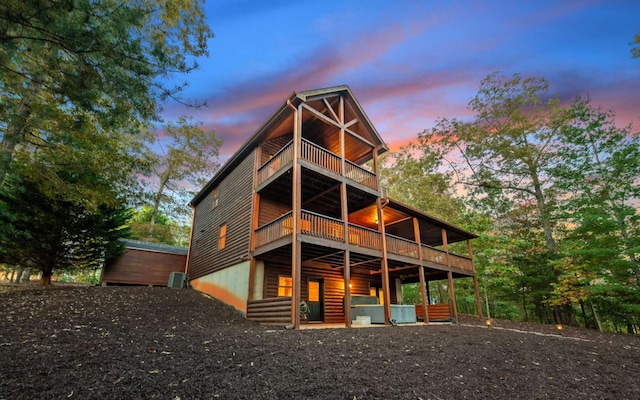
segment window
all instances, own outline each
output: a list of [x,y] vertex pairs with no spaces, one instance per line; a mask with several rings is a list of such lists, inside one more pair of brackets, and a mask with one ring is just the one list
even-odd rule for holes
[[215,187],[217,188],[213,189],[212,196],[213,197],[212,204],[212,209],[217,207],[219,204],[219,187]]
[[309,302],[320,302],[320,282],[311,280],[308,283],[308,298]]
[[278,279],[278,297],[288,297],[292,296],[292,278],[287,276],[279,276]]
[[227,224],[226,226],[226,223],[219,227],[219,232],[218,249],[221,250],[225,248],[226,246]]

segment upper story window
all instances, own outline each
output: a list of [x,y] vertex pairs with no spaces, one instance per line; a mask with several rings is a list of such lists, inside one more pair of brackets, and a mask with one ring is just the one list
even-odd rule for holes
[[212,209],[217,207],[219,204],[219,196],[220,192],[219,187],[215,187],[217,188],[213,189],[212,196],[213,197],[212,202]]
[[219,232],[218,249],[221,250],[225,248],[226,246],[227,227],[226,223],[219,227]]

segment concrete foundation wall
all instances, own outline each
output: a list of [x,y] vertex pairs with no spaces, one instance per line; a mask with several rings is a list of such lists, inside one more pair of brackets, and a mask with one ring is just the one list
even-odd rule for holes
[[191,284],[194,289],[212,296],[230,305],[246,314],[246,310],[248,297],[249,281],[250,263],[247,261],[228,268],[200,277],[191,281]]

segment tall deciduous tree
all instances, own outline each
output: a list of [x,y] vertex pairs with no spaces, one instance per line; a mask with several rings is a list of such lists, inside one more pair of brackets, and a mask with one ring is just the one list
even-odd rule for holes
[[[150,222],[152,231],[160,211],[164,211],[164,215],[171,215],[180,214],[184,207],[180,206],[184,203],[176,199],[184,199],[184,194],[191,194],[194,188],[200,188],[219,166],[217,158],[222,144],[222,139],[216,136],[213,131],[206,131],[202,129],[202,123],[183,116],[175,123],[168,123],[158,135],[157,142],[162,150],[162,154],[152,156],[151,175],[151,187],[155,188],[150,194],[152,209]],[[186,185],[192,185],[191,191]]]
[[[608,308],[616,308],[619,312],[640,314],[640,217],[637,207],[640,200],[640,136],[629,127],[620,128],[615,125],[614,113],[596,108],[587,100],[576,100],[572,107],[573,118],[571,124],[566,125],[560,138],[560,148],[563,155],[563,161],[550,170],[556,186],[562,193],[561,216],[574,227],[567,237],[567,245],[563,246],[564,261],[562,281],[557,285],[555,293],[557,302],[603,301],[618,298],[628,300],[624,302],[614,301]],[[609,296],[600,296],[608,292]]]
[[553,232],[551,212],[555,199],[545,171],[557,162],[557,155],[554,143],[568,118],[566,111],[560,106],[557,98],[548,98],[548,82],[541,78],[523,78],[517,74],[510,78],[493,73],[483,80],[479,91],[469,104],[469,108],[477,114],[472,122],[442,119],[434,129],[422,133],[419,138],[423,146],[439,146],[450,152],[457,151],[458,158],[452,163],[462,178],[460,182],[465,185],[476,194],[484,196],[505,195],[513,199],[519,197],[525,202],[531,201],[543,232],[549,253],[557,253],[557,244]]
[[469,102],[469,108],[476,113],[472,121],[441,119],[434,128],[419,135],[420,145],[435,148],[439,153],[448,154],[448,165],[456,171],[457,183],[462,184],[473,198],[472,203],[476,209],[490,212],[496,221],[497,229],[508,233],[514,240],[510,255],[510,265],[518,267],[520,274],[510,275],[519,286],[517,292],[523,294],[522,301],[532,298],[538,318],[546,319],[546,304],[557,274],[550,261],[556,257],[559,249],[554,216],[557,195],[548,174],[549,167],[558,164],[557,139],[570,116],[557,98],[548,96],[548,82],[540,78],[524,78],[517,74],[510,78],[494,73],[483,80],[477,95]]
[[44,147],[61,132],[70,132],[88,119],[95,129],[115,133],[122,130],[156,118],[160,100],[176,96],[184,85],[166,86],[174,73],[186,73],[197,67],[194,58],[206,54],[207,41],[212,35],[204,19],[201,0],[101,0],[27,0],[0,2],[0,133],[0,185],[18,148],[27,146],[30,151]]
[[461,221],[464,210],[462,202],[456,198],[451,190],[451,173],[438,170],[442,162],[443,154],[438,154],[433,149],[426,147],[420,147],[412,142],[398,151],[386,156],[386,161],[381,171],[381,178],[391,197],[434,216],[453,222]]

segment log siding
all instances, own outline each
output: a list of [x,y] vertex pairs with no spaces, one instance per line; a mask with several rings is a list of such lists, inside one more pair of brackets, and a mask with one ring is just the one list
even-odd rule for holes
[[[196,214],[198,218],[194,221],[191,258],[190,256],[189,275],[192,280],[225,268],[232,266],[249,259],[251,231],[251,209],[253,189],[253,177],[255,154],[252,152],[211,191],[196,207]],[[224,249],[218,249],[219,227],[226,224],[227,228]],[[213,208],[214,192],[219,192],[219,200],[217,206]]]

